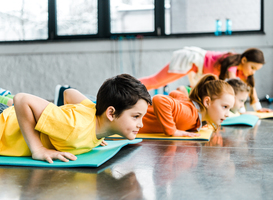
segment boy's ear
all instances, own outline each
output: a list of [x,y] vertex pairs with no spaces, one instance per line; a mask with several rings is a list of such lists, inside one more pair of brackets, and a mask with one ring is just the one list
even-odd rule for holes
[[115,108],[113,106],[109,106],[106,110],[106,114],[107,118],[111,121],[113,121],[115,117]]
[[207,109],[211,104],[211,98],[209,96],[205,96],[203,100],[203,104]]

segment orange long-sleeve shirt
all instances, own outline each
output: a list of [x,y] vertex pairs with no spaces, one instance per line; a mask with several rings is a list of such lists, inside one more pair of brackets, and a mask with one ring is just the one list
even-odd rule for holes
[[176,130],[189,131],[195,131],[199,128],[201,123],[199,117],[197,108],[194,105],[188,98],[188,97],[179,91],[172,91],[169,96],[165,95],[158,95],[154,96],[152,102],[152,106],[149,106],[146,114],[143,118],[143,128],[140,129],[139,133],[163,133],[163,132],[167,135],[174,135]]

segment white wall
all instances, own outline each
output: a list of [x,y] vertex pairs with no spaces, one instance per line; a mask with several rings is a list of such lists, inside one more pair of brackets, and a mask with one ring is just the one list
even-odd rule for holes
[[[269,0],[264,0],[264,24],[265,34],[221,36],[174,38],[163,38],[157,39],[149,38],[145,38],[141,40],[129,41],[123,40],[122,42],[106,40],[67,42],[31,43],[21,44],[0,44],[0,63],[1,69],[0,78],[1,82],[0,87],[8,89],[13,93],[24,92],[31,93],[50,100],[54,99],[54,89],[57,84],[69,84],[74,87],[87,94],[95,95],[99,87],[107,77],[111,77],[122,72],[133,74],[132,67],[135,66],[137,72],[135,75],[137,78],[150,75],[156,72],[169,62],[173,51],[181,48],[184,46],[198,46],[207,50],[222,51],[234,51],[240,53],[246,49],[251,47],[255,47],[260,49],[264,52],[266,63],[262,69],[255,74],[256,86],[259,98],[263,98],[267,94],[273,96],[273,79],[271,78],[273,74],[273,28],[272,24],[273,20],[273,1]],[[170,89],[175,89],[177,85],[188,84],[187,76],[171,84],[170,84]]]

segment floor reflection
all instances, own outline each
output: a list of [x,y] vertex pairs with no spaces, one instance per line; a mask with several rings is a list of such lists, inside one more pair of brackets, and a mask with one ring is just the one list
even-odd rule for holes
[[198,152],[200,152],[201,146],[199,143],[185,143],[184,146],[178,146],[175,142],[169,146],[166,147],[165,152],[162,152],[162,155],[155,164],[156,165],[153,172],[153,177],[156,185],[163,185],[167,184],[171,182],[178,177],[181,173],[196,167],[196,166],[198,162]]
[[111,159],[98,168],[78,168],[58,169],[0,166],[0,199],[97,199],[147,199],[151,200],[166,199],[271,199],[273,195],[273,155],[273,119],[269,120],[260,120],[254,128],[239,127],[224,127],[213,134],[209,142],[146,140],[136,145],[130,145],[123,148]]

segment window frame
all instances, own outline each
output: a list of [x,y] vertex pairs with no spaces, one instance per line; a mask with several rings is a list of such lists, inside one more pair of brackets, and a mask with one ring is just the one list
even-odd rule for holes
[[[190,33],[165,34],[165,0],[155,0],[154,15],[155,15],[154,20],[155,20],[153,32],[143,32],[121,33],[117,33],[111,34],[110,29],[111,24],[110,13],[110,0],[97,0],[98,4],[98,34],[73,35],[69,35],[61,36],[57,35],[57,13],[56,0],[48,0],[48,38],[46,39],[36,40],[0,41],[0,43],[15,43],[38,42],[58,41],[63,40],[94,40],[109,39],[113,39],[117,38],[121,36],[124,37],[138,36],[158,38],[191,37],[214,36],[214,32]],[[261,20],[260,22],[261,26],[260,30],[238,31],[233,31],[232,35],[258,34],[264,34],[264,0],[261,0]],[[224,32],[221,33],[224,35]]]

